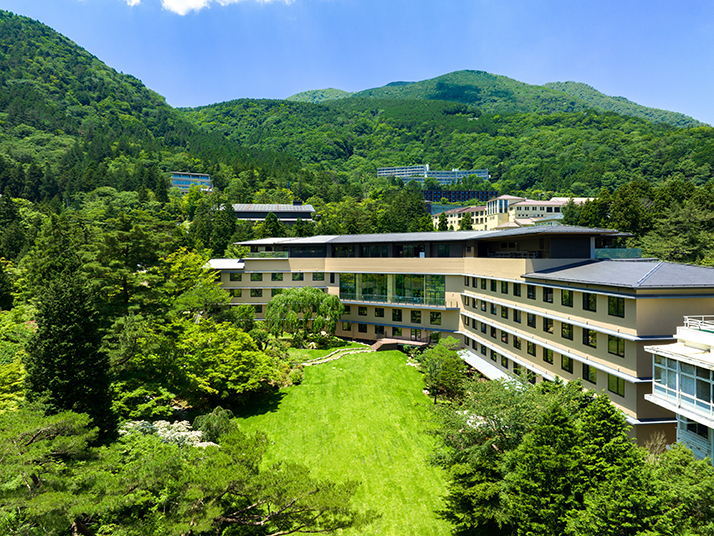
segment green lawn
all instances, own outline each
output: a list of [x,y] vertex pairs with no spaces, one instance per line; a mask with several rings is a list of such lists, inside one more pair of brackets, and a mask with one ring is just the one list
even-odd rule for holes
[[351,342],[346,342],[345,346],[338,346],[327,349],[313,350],[294,348],[290,348],[288,351],[290,357],[298,361],[306,361],[323,357],[337,350],[341,350],[345,351],[349,349],[366,349],[370,346],[361,343]]
[[[281,391],[281,397],[257,411],[255,415],[240,417],[240,425],[245,431],[263,429],[275,443],[268,453],[269,459],[282,459],[307,464],[317,477],[329,477],[337,481],[356,479],[363,482],[354,502],[359,508],[369,508],[379,511],[383,517],[367,528],[360,531],[359,535],[449,535],[449,527],[434,514],[445,492],[445,481],[440,470],[427,464],[426,460],[432,449],[432,438],[424,433],[429,416],[430,400],[422,393],[423,382],[416,368],[406,365],[407,357],[398,350],[345,356],[338,360],[306,368],[303,385],[290,387]],[[344,533],[354,535],[354,530]]]

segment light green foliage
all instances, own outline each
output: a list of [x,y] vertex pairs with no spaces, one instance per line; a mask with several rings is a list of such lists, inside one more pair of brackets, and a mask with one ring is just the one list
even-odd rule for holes
[[426,387],[434,397],[435,404],[439,393],[447,399],[452,400],[459,398],[464,392],[464,383],[466,379],[466,365],[457,353],[460,343],[453,336],[440,340],[436,346],[425,350],[419,359],[424,374]]
[[464,231],[473,230],[473,220],[472,213],[468,213],[464,214],[459,225],[459,230]]
[[439,214],[438,225],[437,230],[440,231],[448,231],[449,226],[448,223],[447,217],[445,212],[443,212]]
[[277,337],[286,332],[291,333],[298,344],[307,337],[321,338],[323,332],[329,337],[334,336],[337,324],[344,311],[344,307],[337,296],[325,293],[318,289],[311,287],[301,287],[288,289],[272,298],[266,309],[265,319],[269,332]]
[[236,424],[233,420],[233,413],[229,410],[224,409],[218,406],[212,412],[207,414],[198,416],[194,422],[194,428],[201,431],[205,441],[217,442],[220,437],[225,434],[230,432],[236,428]]

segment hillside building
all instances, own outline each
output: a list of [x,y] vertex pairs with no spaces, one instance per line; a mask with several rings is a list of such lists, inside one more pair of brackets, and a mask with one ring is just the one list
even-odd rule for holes
[[439,203],[442,199],[446,199],[450,203],[455,203],[468,201],[475,199],[485,202],[498,194],[498,191],[455,190],[423,190],[423,196],[425,201]]
[[636,438],[646,440],[654,431],[663,431],[671,441],[675,440],[677,419],[672,410],[645,398],[652,390],[653,362],[645,347],[671,342],[683,314],[705,314],[714,308],[714,269],[664,263],[651,260],[598,260],[622,235],[613,230],[570,227],[557,225],[490,231],[444,232],[274,238],[243,242],[252,252],[232,265],[213,259],[212,266],[220,271],[222,286],[231,292],[232,302],[253,304],[257,317],[262,319],[266,304],[285,287],[312,286],[340,297],[346,309],[336,332],[339,336],[372,341],[386,337],[410,341],[434,341],[450,335],[460,339],[463,359],[490,379],[526,371],[533,383],[561,378],[567,381],[581,379],[587,388],[608,393],[615,404],[624,412]]
[[187,194],[191,186],[194,185],[200,186],[201,190],[208,191],[212,191],[212,184],[210,175],[197,173],[181,172],[172,172],[171,177],[171,186],[179,189],[183,195]]
[[301,202],[297,201],[292,204],[233,204],[232,207],[237,219],[252,222],[263,222],[269,213],[275,214],[279,221],[287,225],[293,225],[300,219],[306,222],[313,222],[312,215],[315,211],[314,207],[308,204],[304,206]]
[[412,180],[422,185],[427,177],[435,178],[441,185],[450,185],[462,178],[474,175],[485,180],[489,180],[488,169],[466,170],[453,169],[449,171],[443,170],[430,170],[428,163],[423,165],[377,168],[377,177],[391,177],[400,178],[407,182]]

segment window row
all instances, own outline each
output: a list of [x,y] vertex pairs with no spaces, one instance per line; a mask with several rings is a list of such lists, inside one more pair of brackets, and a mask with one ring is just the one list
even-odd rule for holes
[[[512,295],[519,298],[522,294],[522,283],[510,283],[507,281],[499,281],[492,279],[465,276],[464,281],[465,286],[470,286],[484,290],[490,289],[491,292],[499,292],[502,294],[509,294],[509,287],[512,291]],[[608,296],[608,315],[623,318],[625,317],[625,301],[624,297]],[[591,312],[597,312],[597,299],[598,295],[593,293],[582,293],[582,309]],[[562,306],[569,307],[573,307],[574,299],[574,291],[570,289],[561,289],[560,294],[560,302]],[[550,287],[541,287],[541,298],[544,303],[553,303],[554,299],[554,289]],[[537,285],[526,284],[526,295],[528,299],[537,300]]]
[[[391,327],[380,325],[373,325],[374,336],[380,336],[403,337],[408,335],[411,340],[421,341],[423,333],[421,329],[395,327]],[[357,329],[358,333],[366,334],[370,333],[370,324],[357,323]],[[438,342],[440,338],[440,332],[428,332],[428,338],[430,342]],[[343,331],[352,331],[352,323],[347,321],[342,321],[341,326]]]
[[[314,272],[310,274],[313,282],[321,282],[325,280],[325,272]],[[229,273],[229,280],[232,282],[237,282],[242,281],[243,273]],[[250,273],[250,281],[256,282],[257,281],[263,281],[263,273],[253,272],[255,273]],[[271,273],[271,281],[276,282],[284,281],[284,273]],[[304,273],[300,272],[293,272],[291,275],[292,281],[304,281]]]
[[[432,325],[441,325],[442,321],[442,313],[439,311],[429,311],[429,323]],[[410,324],[422,324],[422,311],[418,310],[410,310]],[[392,321],[397,322],[403,322],[403,311],[400,309],[392,309]],[[377,318],[384,318],[386,309],[378,307],[374,309],[374,316]],[[357,310],[358,316],[368,316],[368,307],[364,306],[359,306]],[[345,305],[345,315],[350,315],[352,310],[350,305]]]

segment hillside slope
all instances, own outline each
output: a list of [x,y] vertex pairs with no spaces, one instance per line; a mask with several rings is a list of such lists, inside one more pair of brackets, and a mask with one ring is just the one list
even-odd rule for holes
[[603,94],[587,84],[569,81],[570,82],[560,82],[546,83],[544,87],[563,92],[588,103],[591,107],[615,112],[620,114],[643,118],[656,123],[664,123],[679,127],[688,128],[704,124],[689,116],[680,113],[643,106],[633,102],[623,97],[614,97]]
[[285,99],[289,101],[300,102],[318,103],[350,97],[352,93],[338,89],[330,88],[326,88],[326,89],[312,90],[302,92],[291,96]]

